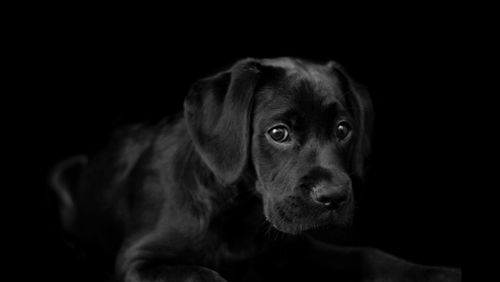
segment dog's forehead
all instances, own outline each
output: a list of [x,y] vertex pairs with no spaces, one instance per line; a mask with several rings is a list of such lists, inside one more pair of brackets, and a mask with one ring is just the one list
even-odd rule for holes
[[305,61],[303,60],[284,57],[286,58],[268,59],[263,59],[263,65],[279,69],[282,71],[283,75],[278,84],[281,91],[281,95],[289,95],[296,96],[297,92],[301,94],[309,94],[315,97],[310,98],[321,98],[323,103],[328,104],[341,101],[342,97],[341,89],[339,85],[339,81],[329,64],[323,65]]
[[266,108],[267,114],[293,110],[296,112],[301,112],[305,115],[318,114],[325,111],[332,112],[332,108],[341,108],[344,103],[344,99],[341,86],[339,81],[329,65],[321,65],[300,60],[287,58],[264,60],[264,65],[280,70],[280,75],[268,82],[267,86],[262,89],[258,96],[258,108]]

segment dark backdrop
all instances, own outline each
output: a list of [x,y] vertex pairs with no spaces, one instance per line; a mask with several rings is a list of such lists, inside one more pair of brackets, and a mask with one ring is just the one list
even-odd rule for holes
[[130,122],[152,122],[182,109],[182,100],[190,85],[197,79],[229,66],[237,60],[246,57],[296,56],[316,60],[335,60],[342,64],[355,79],[366,86],[372,95],[376,113],[375,130],[367,184],[361,199],[354,243],[377,247],[396,255],[419,263],[461,266],[461,233],[462,207],[458,205],[463,185],[456,169],[460,164],[456,142],[457,130],[461,123],[451,102],[461,95],[460,90],[452,87],[459,79],[453,46],[444,27],[370,27],[346,31],[341,28],[299,29],[287,32],[268,30],[264,26],[235,33],[227,29],[199,25],[196,29],[181,31],[143,26],[123,26],[111,24],[104,26],[90,26],[84,24],[67,26],[59,24],[46,28],[33,27],[26,44],[20,51],[28,59],[20,65],[29,75],[21,83],[18,112],[14,118],[31,159],[22,167],[30,173],[20,178],[30,188],[25,192],[34,203],[26,211],[27,220],[18,220],[30,232],[23,232],[28,238],[24,242],[30,249],[29,260],[36,262],[33,271],[38,276],[64,280],[78,268],[75,258],[61,240],[54,201],[46,186],[46,173],[57,161],[77,153],[92,153],[103,146],[112,128]]

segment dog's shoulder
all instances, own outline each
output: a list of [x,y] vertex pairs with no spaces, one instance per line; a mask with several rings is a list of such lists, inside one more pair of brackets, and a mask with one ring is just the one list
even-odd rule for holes
[[157,134],[155,128],[141,124],[136,124],[124,127],[123,127],[115,131],[111,139],[110,144],[107,149],[111,155],[109,160],[115,164],[112,166],[116,169],[114,175],[114,181],[119,182],[124,180],[129,176],[131,171],[137,164],[140,159],[144,157],[144,153],[150,148],[154,139]]
[[[165,159],[165,155],[166,151],[171,151],[179,141],[183,125],[182,119],[177,117],[162,120],[154,125],[139,123],[123,126],[115,129],[110,138],[107,145],[103,150],[92,158],[92,165],[101,170],[106,167],[107,175],[112,176],[112,181],[115,183],[126,181],[133,171],[139,165],[143,165],[151,163],[156,159],[161,158]],[[157,153],[163,153],[160,157]]]

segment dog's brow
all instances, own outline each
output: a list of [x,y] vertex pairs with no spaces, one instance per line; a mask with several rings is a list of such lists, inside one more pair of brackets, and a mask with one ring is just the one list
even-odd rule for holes
[[298,121],[301,117],[301,113],[293,109],[290,109],[283,112],[278,113],[274,115],[274,119],[281,120],[292,125]]
[[324,105],[298,104],[294,107],[283,112],[277,112],[272,118],[293,124],[314,122],[320,120],[324,121],[331,120],[333,121],[341,112],[341,110],[338,103],[335,102]]
[[339,103],[335,102],[331,102],[323,106],[324,110],[324,111],[328,116],[329,117],[333,118],[339,115],[341,111]]

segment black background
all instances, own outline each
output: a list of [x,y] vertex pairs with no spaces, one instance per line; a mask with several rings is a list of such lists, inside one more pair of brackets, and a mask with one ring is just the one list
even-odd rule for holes
[[237,60],[246,57],[296,56],[321,61],[334,60],[342,64],[355,79],[367,87],[373,99],[376,115],[372,154],[366,188],[360,204],[355,243],[379,248],[417,263],[462,266],[462,208],[459,203],[463,187],[462,176],[457,172],[460,165],[459,147],[456,140],[461,138],[461,120],[453,102],[466,93],[452,86],[462,79],[452,36],[455,30],[445,24],[425,26],[414,24],[367,25],[348,29],[341,25],[326,22],[318,23],[322,28],[291,26],[281,23],[272,26],[252,24],[243,29],[230,23],[214,26],[203,22],[186,30],[182,22],[165,26],[137,21],[132,24],[110,22],[95,24],[89,19],[79,22],[54,22],[48,25],[30,24],[18,51],[20,60],[16,67],[23,75],[16,94],[15,132],[29,158],[20,164],[21,171],[29,173],[18,178],[28,199],[19,212],[18,229],[30,254],[23,253],[17,260],[36,262],[27,276],[47,277],[63,281],[78,269],[74,257],[62,241],[57,223],[55,202],[46,185],[47,172],[56,162],[74,154],[95,152],[104,145],[111,130],[117,126],[131,122],[153,122],[182,109],[182,100],[190,85],[197,79],[229,66]]

